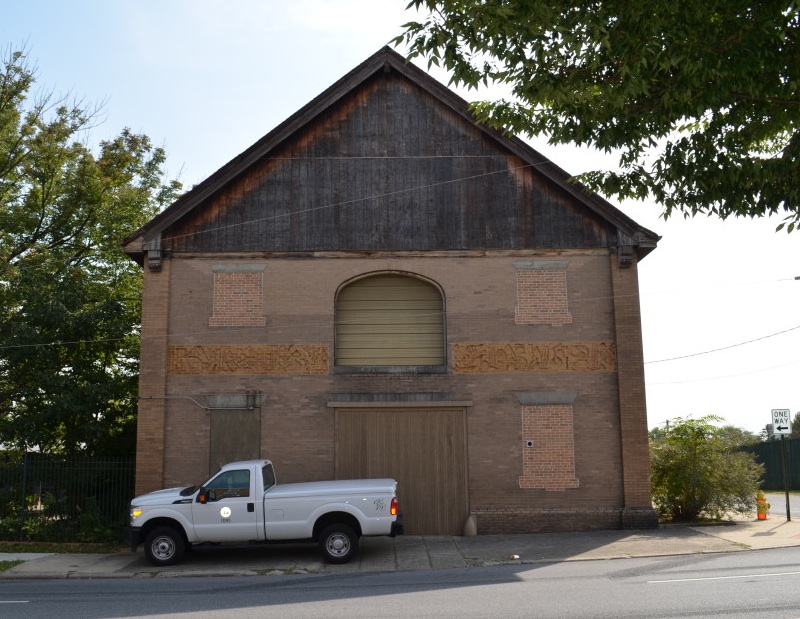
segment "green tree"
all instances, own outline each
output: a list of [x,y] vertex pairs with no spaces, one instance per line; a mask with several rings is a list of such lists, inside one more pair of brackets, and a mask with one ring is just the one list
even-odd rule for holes
[[726,425],[719,428],[718,433],[720,437],[727,441],[731,447],[742,447],[756,444],[761,441],[759,435],[744,429],[731,425]]
[[180,187],[163,179],[164,151],[153,147],[147,137],[124,130],[116,138],[101,142],[96,154],[87,146],[88,132],[98,112],[49,94],[31,98],[35,75],[23,52],[10,49],[0,63],[0,445],[7,448],[69,453],[131,454],[134,449],[141,273],[123,252],[119,241],[158,212]]
[[[725,425],[718,429],[719,436],[725,440],[732,446],[736,447],[745,446],[756,444],[763,440],[760,435],[732,425]],[[656,441],[664,440],[669,434],[669,421],[663,427],[659,426],[655,427],[649,431],[649,440]]]
[[795,0],[763,3],[750,0],[645,0],[641,2],[594,0],[578,4],[552,0],[412,0],[408,6],[428,13],[426,18],[408,23],[395,43],[408,42],[411,57],[420,56],[451,71],[453,83],[470,87],[491,83],[506,84],[513,94],[507,99],[473,105],[480,120],[517,134],[546,135],[551,143],[587,145],[619,156],[619,170],[590,172],[579,178],[592,189],[619,198],[653,199],[662,206],[665,219],[676,210],[689,217],[701,213],[722,217],[783,213],[790,232],[800,223],[800,11]]
[[795,415],[792,422],[792,430],[788,438],[793,439],[800,438],[800,410]]
[[711,415],[698,419],[675,418],[659,438],[651,441],[651,471],[653,502],[660,517],[680,521],[695,521],[701,518],[719,519],[730,513],[752,511],[763,471],[763,465],[758,464],[753,455],[740,450],[741,435],[713,425],[719,419]]
[[666,427],[662,427],[658,426],[653,428],[649,431],[648,436],[650,441],[656,441],[661,440],[665,437],[668,430],[668,424]]

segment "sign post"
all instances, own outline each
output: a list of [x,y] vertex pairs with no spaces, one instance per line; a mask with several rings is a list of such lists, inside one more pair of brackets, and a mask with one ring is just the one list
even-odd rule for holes
[[775,436],[780,435],[781,439],[782,469],[786,500],[786,507],[787,521],[791,521],[789,491],[789,478],[788,474],[785,441],[786,435],[791,434],[791,418],[789,409],[771,409],[773,428],[773,432]]

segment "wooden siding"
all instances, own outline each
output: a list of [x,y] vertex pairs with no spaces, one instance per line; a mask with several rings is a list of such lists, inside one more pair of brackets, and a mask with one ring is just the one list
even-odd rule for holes
[[337,299],[335,364],[342,366],[388,366],[403,365],[426,366],[443,365],[445,361],[444,349],[443,308],[441,293],[432,285],[413,277],[391,274],[368,277],[350,284],[340,292]]
[[374,76],[284,142],[205,203],[164,233],[164,247],[174,252],[233,252],[390,251],[604,247],[615,240],[615,229],[510,151],[394,70]]

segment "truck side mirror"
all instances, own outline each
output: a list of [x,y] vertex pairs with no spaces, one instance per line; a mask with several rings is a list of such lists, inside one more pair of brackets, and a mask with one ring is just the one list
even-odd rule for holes
[[205,504],[209,502],[213,502],[217,500],[216,492],[212,489],[208,489],[202,488],[198,494],[197,499],[197,503]]

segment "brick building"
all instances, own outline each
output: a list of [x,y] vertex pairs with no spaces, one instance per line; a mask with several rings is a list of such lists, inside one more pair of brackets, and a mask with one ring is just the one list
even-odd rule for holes
[[225,460],[264,457],[274,460],[280,481],[389,476],[397,479],[409,534],[460,534],[468,523],[482,533],[652,526],[637,263],[655,247],[659,238],[598,196],[567,182],[568,175],[521,141],[475,124],[465,101],[385,47],[125,240],[125,250],[143,266],[144,283],[136,491],[198,482]]

